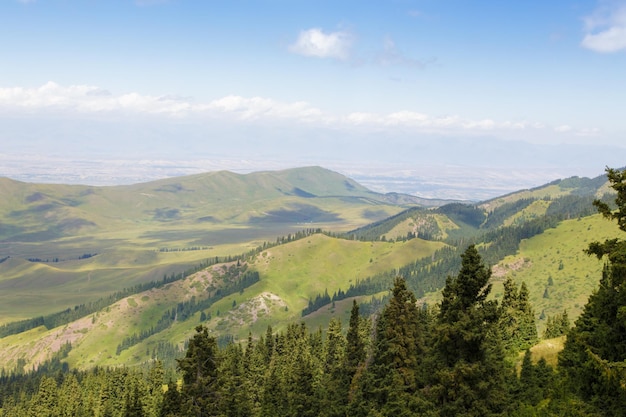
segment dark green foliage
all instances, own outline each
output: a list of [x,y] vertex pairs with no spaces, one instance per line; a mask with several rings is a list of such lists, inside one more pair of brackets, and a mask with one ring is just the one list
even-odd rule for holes
[[[305,316],[317,310],[326,305],[330,304],[332,300],[326,289],[323,295],[318,293],[314,300],[309,298],[308,306],[302,310],[302,316]],[[342,298],[337,298],[340,299]]]
[[218,349],[216,339],[208,334],[207,328],[198,325],[195,336],[190,340],[185,357],[177,361],[183,377],[181,408],[186,416],[209,416],[216,415],[217,409],[217,394],[218,390],[217,379],[217,372],[219,365]]
[[[570,331],[564,349],[559,356],[559,365],[566,375],[572,388],[582,399],[591,403],[610,416],[624,415],[626,408],[626,368],[624,364],[626,359],[626,241],[622,239],[614,239],[603,242],[592,242],[586,252],[595,255],[600,259],[606,256],[606,261],[599,287],[590,297],[575,325]],[[597,200],[593,202],[600,213],[608,219],[617,221],[620,230],[626,231],[626,172],[607,168],[607,175],[612,187],[617,193],[615,201],[618,210],[612,210],[607,203]]]
[[451,218],[456,223],[462,223],[477,228],[485,221],[486,217],[485,211],[476,206],[459,203],[451,203],[453,204],[448,204],[437,209],[437,212],[444,214]]
[[543,338],[547,339],[559,337],[563,335],[567,335],[570,328],[570,324],[568,316],[566,310],[562,314],[558,314],[554,316],[548,316],[546,325],[546,329],[544,331]]
[[552,368],[547,364],[543,358],[538,361],[536,365],[532,363],[531,354],[530,350],[527,350],[523,360],[519,378],[519,390],[516,394],[515,400],[522,403],[535,406],[550,395],[550,390],[554,384],[555,374]]
[[434,353],[436,370],[434,375],[430,397],[441,416],[472,415],[497,415],[504,412],[508,403],[507,392],[505,384],[506,376],[510,372],[504,359],[504,351],[500,342],[501,338],[497,326],[499,318],[497,303],[486,300],[492,286],[488,283],[492,272],[484,265],[476,248],[471,244],[463,254],[461,269],[456,277],[448,277],[445,287],[435,331]]
[[245,417],[251,414],[253,404],[248,392],[244,389],[245,385],[244,353],[240,345],[236,345],[231,343],[225,348],[221,354],[220,366],[218,370],[218,393],[217,398],[219,403],[218,405],[221,415],[231,417]]
[[524,198],[526,199],[521,199],[511,202],[503,204],[488,214],[486,220],[479,226],[484,229],[491,229],[502,225],[504,221],[513,215],[527,207],[537,200],[530,198]]
[[346,337],[346,351],[344,357],[344,369],[349,380],[353,378],[359,367],[365,359],[365,343],[360,333],[360,325],[361,319],[359,313],[359,306],[354,299],[351,312],[349,326]]
[[330,321],[324,345],[323,358],[321,365],[321,373],[319,377],[319,386],[324,388],[317,391],[320,412],[320,416],[338,417],[345,415],[346,407],[348,403],[350,383],[351,381],[350,372],[344,367],[348,361],[346,357],[347,352],[346,347],[346,338],[343,336],[341,322],[334,318]]
[[369,401],[369,407],[379,411],[384,415],[400,415],[417,412],[411,405],[419,387],[423,385],[423,381],[418,372],[426,350],[425,337],[427,320],[421,319],[414,294],[408,290],[404,279],[398,277],[395,281],[390,300],[383,310],[376,324],[376,334],[373,347],[373,353],[367,376],[363,381],[363,396]]
[[143,411],[143,407],[139,391],[136,385],[131,393],[127,393],[123,417],[142,417],[145,415]]
[[553,200],[548,207],[546,212],[546,216],[557,216],[564,219],[569,219],[586,216],[594,214],[593,206],[592,204],[594,199],[592,195],[581,196],[575,195],[566,195]]
[[528,290],[524,282],[522,283],[518,292],[517,287],[510,277],[504,281],[504,295],[500,307],[499,316],[499,329],[503,342],[503,346],[506,351],[512,354],[528,349],[536,343],[538,338],[533,309],[530,303]]

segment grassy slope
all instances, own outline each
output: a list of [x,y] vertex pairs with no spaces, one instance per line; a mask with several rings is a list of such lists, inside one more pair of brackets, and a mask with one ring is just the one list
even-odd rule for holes
[[[537,319],[542,311],[547,315],[554,315],[566,309],[572,322],[578,317],[589,296],[600,280],[603,262],[582,253],[591,241],[617,237],[621,234],[615,224],[606,220],[599,215],[565,221],[557,227],[522,242],[518,254],[506,258],[499,265],[502,271],[510,275],[519,285],[523,280],[528,287]],[[495,278],[493,293],[498,297],[503,293],[501,283],[505,275]],[[540,333],[545,329],[545,321],[537,320]],[[548,287],[548,277],[552,277],[554,284]],[[548,298],[543,297],[547,288]],[[563,268],[558,268],[562,261]]]
[[546,212],[550,204],[550,201],[544,200],[536,200],[527,207],[521,210],[510,217],[504,221],[503,226],[510,226],[517,223],[528,221],[535,218],[545,215]]
[[[217,334],[231,334],[240,339],[245,338],[250,331],[256,334],[263,333],[269,324],[278,329],[290,322],[301,320],[301,310],[307,305],[309,297],[314,297],[327,288],[330,294],[341,288],[346,289],[355,280],[402,265],[421,257],[428,256],[443,244],[414,239],[407,242],[390,243],[384,242],[370,243],[331,238],[324,235],[314,235],[307,238],[269,249],[252,261],[250,267],[261,271],[261,281],[239,293],[224,298],[209,309],[212,319],[205,324]],[[184,280],[121,300],[105,310],[65,326],[47,331],[41,328],[0,339],[0,367],[13,367],[20,356],[33,361],[42,360],[66,341],[72,342],[73,348],[68,359],[70,365],[82,368],[98,365],[133,364],[146,360],[146,350],[160,339],[180,344],[192,334],[194,328],[199,322],[199,314],[186,321],[177,324],[117,356],[114,351],[124,336],[152,327],[166,310],[175,307],[178,302],[189,299],[194,294],[199,300],[207,295],[206,288],[212,279],[206,271]],[[334,312],[322,312],[309,322],[327,323],[332,314],[344,316],[349,312],[351,300],[338,303]]]
[[572,189],[563,188],[556,184],[551,184],[530,190],[523,190],[509,194],[481,203],[479,206],[489,212],[506,203],[510,203],[522,199],[528,198],[541,199],[549,197],[554,199],[571,193]]
[[[307,228],[320,228],[338,231],[351,229],[399,212],[401,207],[385,203],[384,196],[370,191],[342,175],[316,167],[242,175],[226,172],[215,172],[127,186],[101,187],[30,184],[0,178],[0,259],[11,256],[0,268],[0,323],[53,312],[97,299],[117,290],[177,272],[213,257],[240,254],[279,237]],[[35,263],[19,262],[19,258],[59,259],[67,261],[55,263]],[[173,249],[201,248],[194,251],[159,253],[162,248]],[[95,257],[78,261],[78,256],[97,253]]]

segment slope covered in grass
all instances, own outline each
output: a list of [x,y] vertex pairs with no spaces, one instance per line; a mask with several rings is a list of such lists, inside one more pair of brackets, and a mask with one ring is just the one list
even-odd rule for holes
[[[260,273],[260,281],[220,299],[203,309],[195,311],[188,317],[177,316],[175,321],[165,329],[144,338],[119,352],[118,345],[131,335],[152,331],[167,310],[179,308],[179,304],[192,301],[199,303],[216,294],[225,273],[235,267],[238,262],[214,265],[183,280],[127,297],[95,313],[54,329],[46,330],[42,327],[0,339],[0,366],[9,369],[15,366],[20,358],[30,364],[43,360],[68,341],[73,344],[67,360],[71,365],[83,368],[92,366],[140,363],[149,359],[148,354],[160,341],[179,346],[192,334],[203,312],[207,317],[205,324],[217,335],[228,335],[243,341],[249,332],[260,336],[270,324],[276,329],[301,319],[301,312],[311,298],[327,290],[332,294],[341,288],[346,289],[352,282],[430,255],[444,244],[416,239],[405,242],[361,242],[335,238],[320,234],[310,236],[265,250],[241,266]],[[340,314],[345,314],[351,306],[345,300],[338,308],[345,308]]]
[[494,278],[496,285],[493,292],[498,296],[502,295],[501,282],[508,274],[519,284],[523,281],[528,285],[531,301],[534,307],[540,334],[545,327],[545,320],[538,320],[541,314],[554,316],[566,310],[572,323],[582,310],[590,294],[597,286],[601,277],[603,262],[582,252],[591,241],[615,238],[620,234],[616,225],[597,215],[564,221],[555,228],[549,229],[538,235],[523,241],[517,254],[506,258],[494,268]]
[[[369,190],[343,175],[318,167],[310,167],[280,171],[252,173],[244,175],[221,171],[125,186],[103,187],[25,183],[0,178],[0,263],[0,322],[46,314],[96,299],[123,288],[160,278],[165,274],[177,273],[208,258],[241,254],[263,244],[304,229],[348,230],[394,214],[403,209],[396,204],[397,196],[389,197]],[[412,201],[407,195],[403,203]]]

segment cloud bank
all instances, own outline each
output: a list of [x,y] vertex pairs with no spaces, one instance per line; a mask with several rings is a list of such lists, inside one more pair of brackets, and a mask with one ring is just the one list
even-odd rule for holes
[[353,112],[346,114],[333,114],[316,107],[305,101],[283,102],[268,98],[230,95],[207,102],[197,102],[190,98],[171,96],[158,96],[142,95],[134,92],[115,95],[101,87],[85,85],[62,86],[52,81],[38,88],[0,88],[0,108],[6,114],[51,114],[71,119],[83,115],[96,115],[114,118],[122,116],[154,116],[178,119],[235,121],[268,123],[283,122],[302,125],[315,125],[333,129],[348,129],[364,131],[382,130],[450,135],[462,134],[509,133],[531,132],[531,134],[550,133],[554,135],[583,136],[597,135],[602,132],[594,128],[578,128],[565,124],[551,127],[538,122],[520,121],[499,121],[488,118],[476,120],[456,115],[435,115],[407,110],[389,113]]

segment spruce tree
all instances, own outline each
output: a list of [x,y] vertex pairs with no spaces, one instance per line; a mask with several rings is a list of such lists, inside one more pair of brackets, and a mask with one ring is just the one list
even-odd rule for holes
[[344,367],[346,373],[350,380],[353,378],[359,366],[365,360],[365,345],[360,335],[360,324],[359,307],[356,301],[354,299],[350,317],[349,326],[346,337],[346,351],[344,357],[345,364]]
[[168,384],[168,390],[164,393],[163,398],[161,410],[159,416],[162,417],[175,417],[181,415],[181,395],[178,389],[176,382],[170,380]]
[[229,417],[243,417],[251,415],[252,405],[248,393],[245,389],[244,378],[244,355],[241,345],[230,343],[221,353],[220,363],[218,371],[218,400],[220,416]]
[[342,333],[341,321],[333,317],[329,323],[326,339],[324,346],[324,362],[323,364],[319,390],[321,394],[322,402],[320,405],[321,415],[328,416],[344,416],[346,411],[345,409],[348,400],[349,382],[346,374],[346,370],[343,366],[345,362],[346,340]]
[[407,289],[405,280],[398,276],[394,282],[391,298],[383,310],[376,324],[376,332],[372,360],[363,384],[363,396],[370,401],[370,407],[379,411],[384,415],[400,416],[405,415],[414,415],[423,405],[423,399],[419,396],[418,389],[421,383],[418,372],[425,352],[424,338],[426,330],[423,326],[424,321],[420,319],[420,312],[416,305],[416,299],[413,293]]
[[504,283],[504,295],[499,310],[499,327],[505,350],[510,354],[515,354],[529,348],[537,342],[537,332],[532,305],[530,303],[528,289],[523,281],[518,292],[516,285],[509,276]]
[[[593,292],[573,328],[569,331],[564,349],[559,356],[559,367],[564,371],[574,392],[609,416],[624,415],[626,408],[626,318],[626,241],[622,239],[609,239],[602,242],[592,242],[586,252],[606,261],[598,289]],[[597,200],[593,202],[600,213],[609,220],[616,220],[620,230],[626,232],[626,170],[618,170],[607,168],[607,176],[612,188],[617,192],[615,200],[617,209],[613,210],[607,203]]]
[[216,339],[208,334],[208,329],[203,326],[196,326],[196,333],[190,341],[185,357],[177,360],[178,366],[183,375],[182,398],[182,408],[184,415],[201,417],[217,415],[217,389],[218,349]]
[[504,353],[497,324],[499,317],[496,301],[486,301],[492,286],[488,283],[492,272],[484,265],[476,247],[472,244],[462,255],[461,269],[456,277],[448,277],[442,293],[443,297],[435,331],[434,355],[436,371],[433,378],[430,396],[441,416],[473,415],[478,416],[498,415],[504,412],[508,403],[505,381],[510,372],[504,359]]

